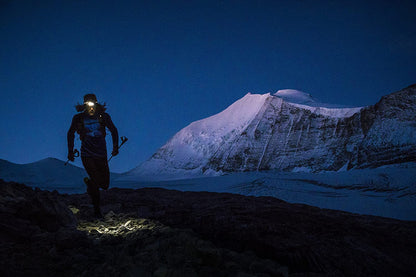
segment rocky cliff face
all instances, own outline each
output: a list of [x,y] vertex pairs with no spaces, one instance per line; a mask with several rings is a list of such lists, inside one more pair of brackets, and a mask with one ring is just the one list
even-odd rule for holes
[[416,85],[400,91],[383,97],[376,105],[364,108],[351,115],[343,116],[335,112],[346,109],[327,109],[327,113],[292,104],[271,96],[265,104],[263,109],[243,132],[227,145],[222,146],[203,169],[210,168],[217,170],[229,171],[278,169],[285,170],[306,170],[317,171],[326,170],[335,171],[341,169],[344,165],[348,169],[354,168],[375,167],[387,164],[416,161]]
[[302,103],[294,103],[293,98],[281,97],[278,91],[275,95],[247,95],[219,114],[193,123],[179,132],[149,160],[129,173],[131,176],[145,174],[182,173],[191,172],[200,173],[247,171],[275,169],[287,171],[336,171],[342,169],[374,167],[389,164],[416,161],[416,84],[407,88],[383,97],[376,105],[362,108],[336,108],[320,106],[302,94]]
[[92,216],[92,208],[87,194],[63,195],[53,192],[36,190],[14,183],[6,183],[0,180],[0,276],[182,276],[365,276],[416,276],[416,223],[377,217],[356,215],[344,212],[321,209],[305,205],[291,204],[272,197],[250,197],[226,193],[184,192],[161,189],[112,189],[102,192],[102,210],[105,215],[104,219],[98,220]]
[[416,161],[416,84],[398,92],[385,96],[375,105],[367,108],[353,118],[359,118],[363,135],[363,138],[358,145],[356,153],[357,158],[354,161],[354,165],[361,167],[371,167],[389,164],[412,161]]

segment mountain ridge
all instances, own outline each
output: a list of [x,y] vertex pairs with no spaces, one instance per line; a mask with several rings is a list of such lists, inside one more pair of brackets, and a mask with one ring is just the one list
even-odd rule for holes
[[[218,175],[228,172],[276,169],[285,171],[300,170],[318,172],[323,170],[336,171],[344,167],[348,169],[368,167],[398,162],[415,161],[411,157],[416,145],[416,131],[411,122],[415,121],[416,101],[416,86],[412,85],[406,88],[382,97],[375,105],[352,108],[330,108],[289,102],[270,93],[261,95],[248,93],[223,111],[213,116],[193,122],[178,132],[148,160],[127,173],[124,177],[132,179],[142,176],[163,175],[173,178],[177,176],[186,177],[194,175]],[[282,90],[297,97],[310,98],[307,94],[294,90]],[[400,153],[400,159],[387,155],[389,146]],[[386,125],[396,126],[394,134],[390,134],[388,140],[385,134],[389,129]],[[218,120],[216,128],[207,128],[206,122]],[[248,106],[249,112],[245,114],[244,103],[256,105]],[[384,146],[378,141],[381,133],[384,137]],[[239,115],[245,120],[237,121]],[[229,114],[233,116],[227,117],[223,116]]]

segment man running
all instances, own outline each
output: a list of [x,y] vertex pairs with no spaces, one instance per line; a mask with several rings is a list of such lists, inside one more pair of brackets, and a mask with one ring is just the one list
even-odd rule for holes
[[87,186],[87,192],[91,198],[94,209],[95,216],[101,218],[102,216],[100,208],[100,195],[99,188],[108,189],[110,180],[110,174],[107,159],[107,150],[105,137],[106,135],[106,126],[110,131],[112,136],[113,148],[112,155],[115,156],[118,154],[118,131],[111,119],[110,115],[105,112],[106,110],[105,104],[99,104],[94,94],[86,94],[84,97],[84,104],[75,106],[79,113],[73,117],[72,122],[67,134],[68,148],[68,159],[74,162],[74,143],[75,131],[79,134],[81,141],[81,157],[83,165],[90,178],[83,178]]

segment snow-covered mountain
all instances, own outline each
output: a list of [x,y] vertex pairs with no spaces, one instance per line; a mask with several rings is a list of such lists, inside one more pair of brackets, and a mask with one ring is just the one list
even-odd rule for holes
[[[88,176],[84,169],[69,164],[65,166],[65,162],[55,158],[47,158],[36,162],[25,164],[17,164],[4,160],[0,159],[0,179],[21,183],[34,187],[38,187],[42,189],[51,190],[58,190],[59,192],[68,193],[85,191],[85,184],[82,182],[84,177]],[[118,176],[118,174],[112,174],[112,177]]]
[[323,104],[315,100],[308,94],[294,90],[281,90],[274,94],[248,94],[218,114],[192,123],[177,133],[148,160],[125,175],[123,179],[158,178],[184,178],[197,175],[216,175],[226,172],[266,170],[271,169],[287,171],[302,171],[311,172],[348,170],[354,168],[364,168],[412,161],[416,161],[416,84],[381,98],[379,102],[372,106],[352,108]]

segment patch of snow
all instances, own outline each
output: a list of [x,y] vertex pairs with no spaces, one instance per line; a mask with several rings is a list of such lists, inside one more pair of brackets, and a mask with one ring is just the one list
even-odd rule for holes
[[316,114],[325,116],[332,117],[340,118],[349,117],[361,111],[364,107],[348,108],[330,108],[322,106],[313,106],[291,103],[291,105],[292,105],[299,108],[308,110]]
[[338,171],[339,172],[344,172],[348,170],[348,167],[349,161],[345,163]]
[[285,101],[290,103],[294,103],[308,105],[314,105],[318,102],[309,94],[301,91],[290,89],[286,89],[282,90],[278,90],[274,95],[274,96],[281,98]]
[[311,168],[307,167],[296,167],[291,171],[295,173],[300,172],[312,172]]

